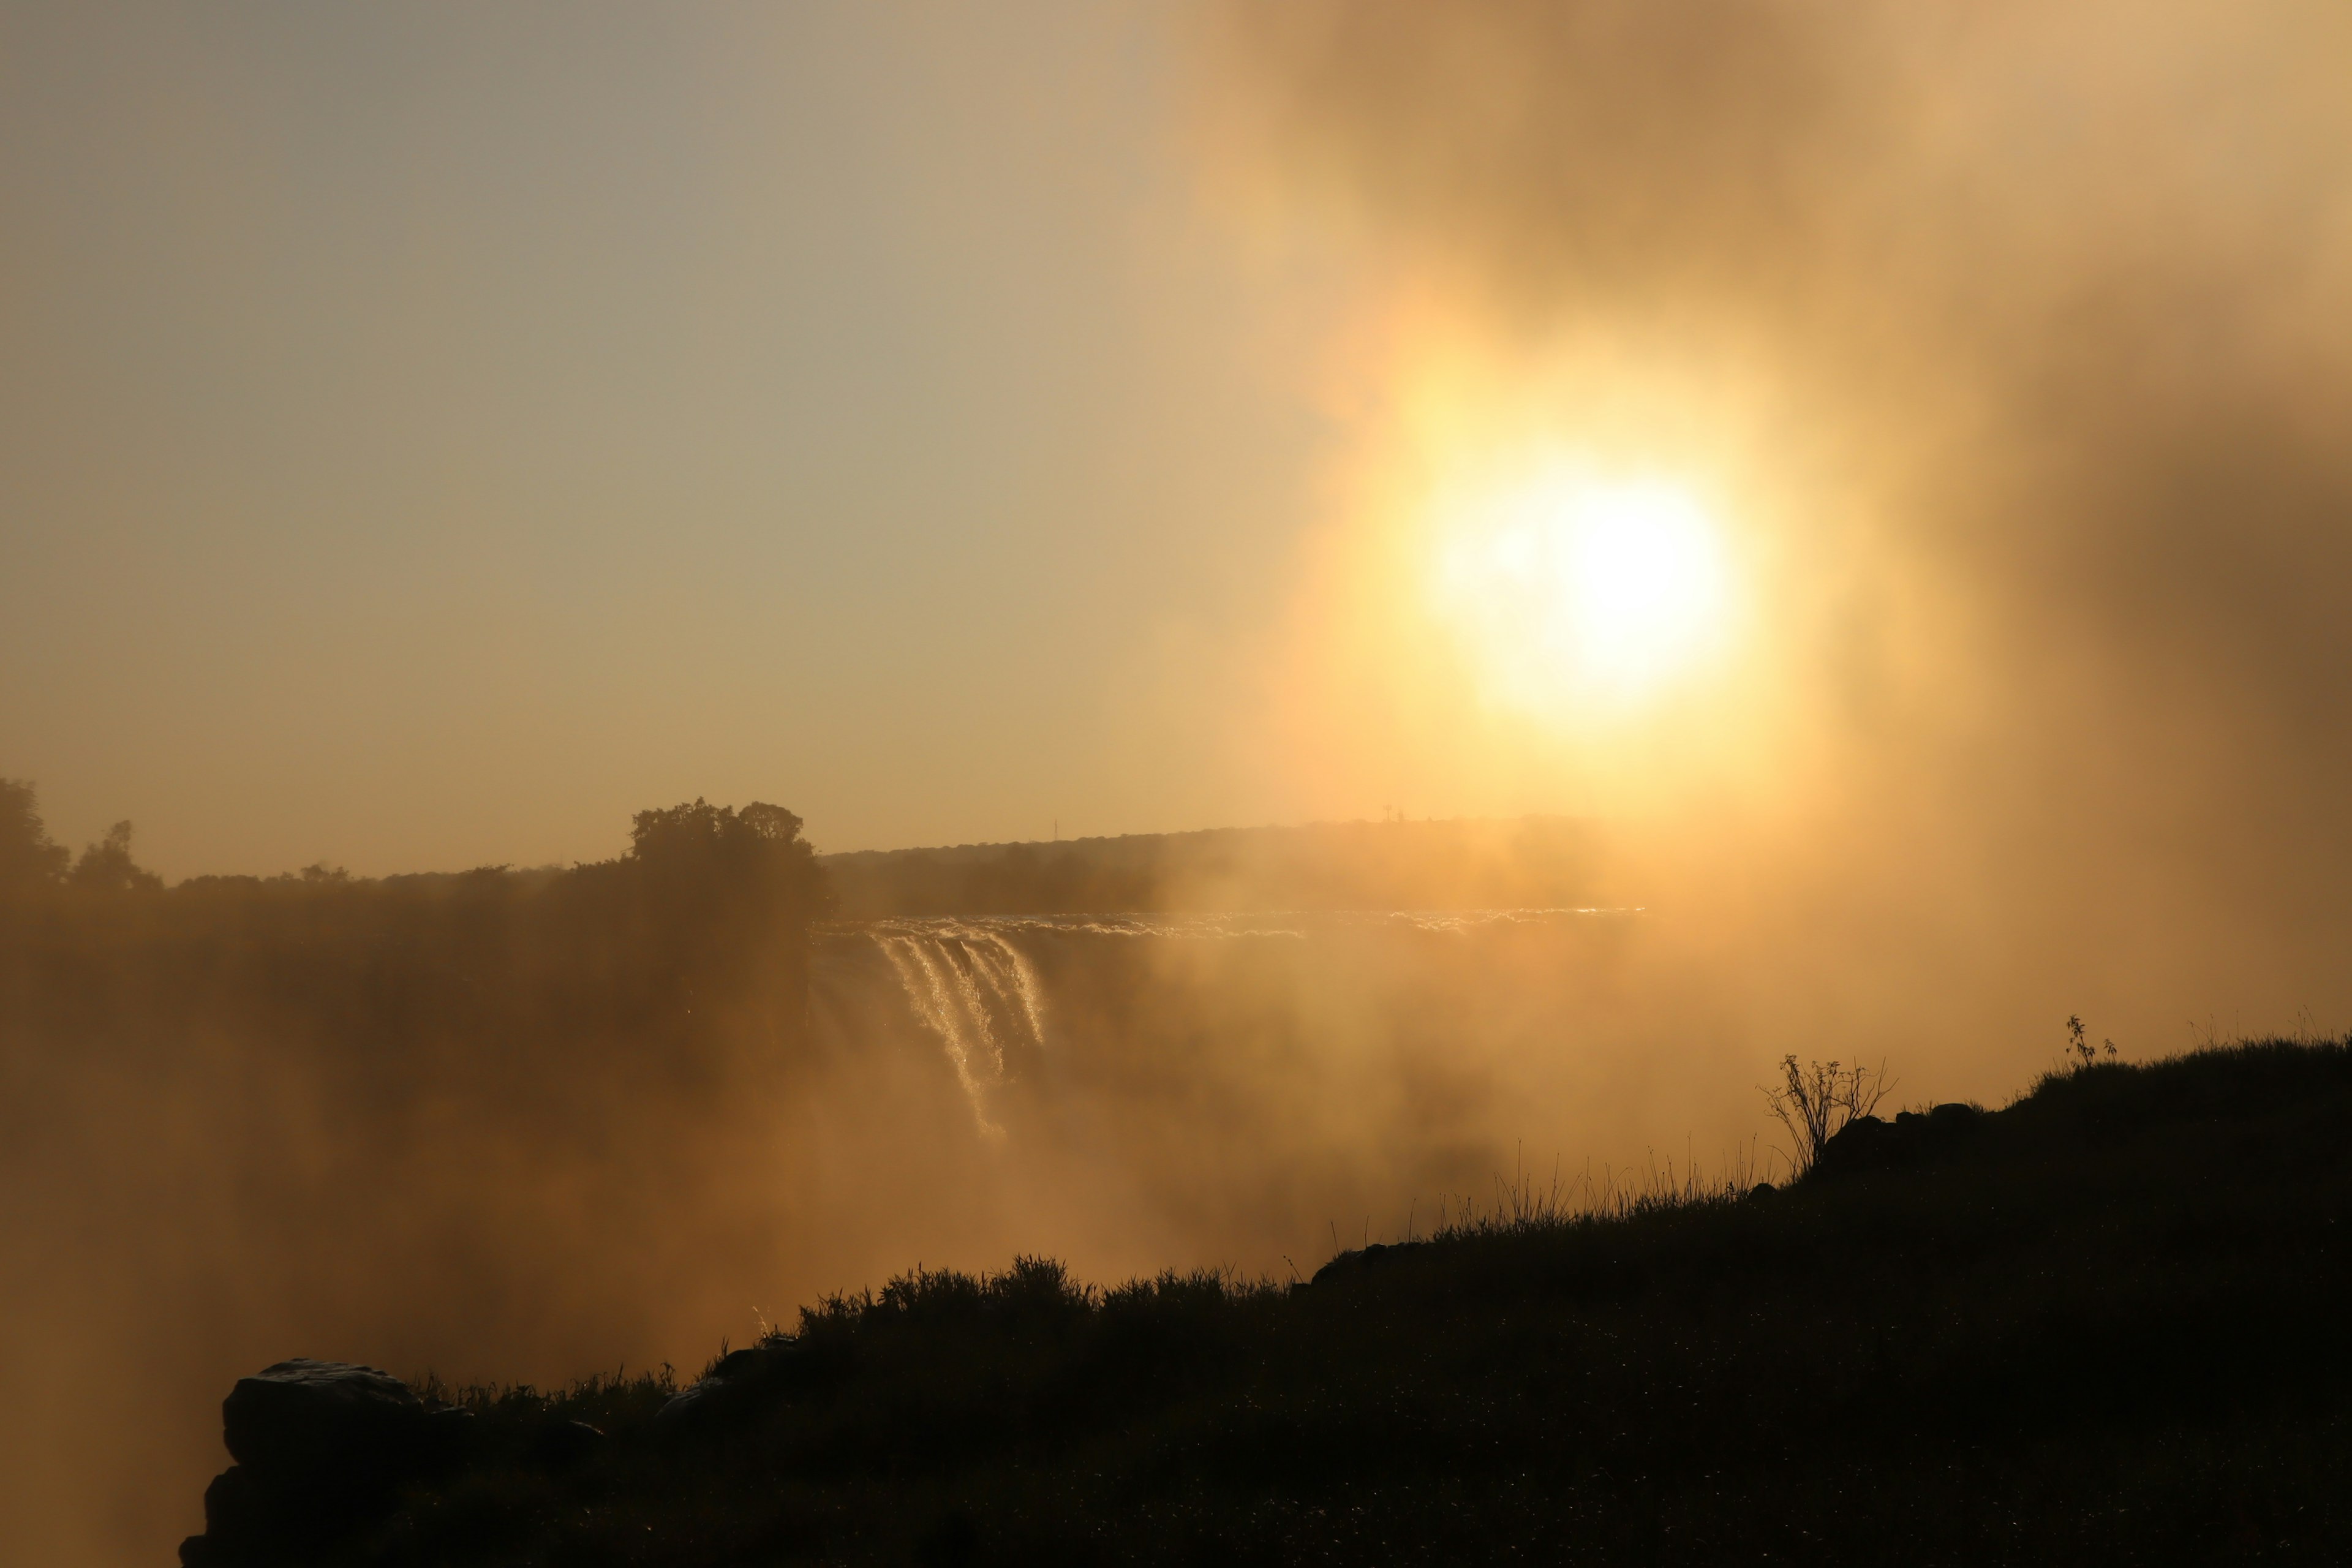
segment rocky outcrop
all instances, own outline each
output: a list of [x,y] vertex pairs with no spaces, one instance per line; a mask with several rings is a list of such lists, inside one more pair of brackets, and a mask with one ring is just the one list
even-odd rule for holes
[[205,1497],[205,1531],[183,1542],[179,1553],[184,1568],[290,1568],[383,1523],[395,1509],[402,1488],[442,1472],[459,1460],[472,1418],[460,1409],[430,1406],[404,1383],[379,1369],[297,1358],[238,1381],[223,1405],[224,1436],[234,1464],[213,1481]]
[[668,1400],[655,1415],[656,1432],[668,1440],[726,1431],[780,1395],[806,1382],[810,1358],[802,1347],[790,1341],[778,1340],[724,1354],[697,1381]]
[[1925,1112],[1901,1112],[1891,1121],[1874,1116],[1856,1117],[1826,1142],[1814,1163],[1811,1175],[1832,1179],[1868,1171],[1904,1167],[1936,1161],[1975,1140],[1989,1114],[1977,1106],[1955,1102],[1938,1105]]
[[1426,1247],[1428,1244],[1421,1242],[1371,1243],[1360,1248],[1339,1252],[1316,1271],[1303,1288],[1336,1286],[1385,1268]]

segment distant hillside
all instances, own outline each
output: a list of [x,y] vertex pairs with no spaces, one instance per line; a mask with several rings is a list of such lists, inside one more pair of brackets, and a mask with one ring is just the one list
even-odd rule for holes
[[845,918],[1003,913],[1568,907],[1600,901],[1598,838],[1590,825],[1566,817],[1533,816],[1505,820],[1349,822],[1038,842],[845,853],[821,857]]

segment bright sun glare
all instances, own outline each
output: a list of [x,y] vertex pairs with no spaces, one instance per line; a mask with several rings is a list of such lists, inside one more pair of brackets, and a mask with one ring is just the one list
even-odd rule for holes
[[1440,594],[1498,698],[1545,710],[1627,705],[1653,696],[1713,650],[1725,634],[1730,595],[1720,531],[1690,490],[1656,479],[1612,480],[1558,468],[1489,493],[1448,512],[1439,563]]

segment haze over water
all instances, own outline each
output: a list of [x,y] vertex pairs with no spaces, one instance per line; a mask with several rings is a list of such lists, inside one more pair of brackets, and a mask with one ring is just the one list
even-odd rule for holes
[[74,849],[131,818],[137,858],[171,879],[343,866],[360,877],[607,860],[634,811],[690,799],[789,805],[824,853],[1291,823],[1472,821],[1476,857],[1507,863],[1520,817],[1571,818],[1592,834],[1591,876],[1555,900],[1326,900],[1305,911],[1198,889],[1157,909],[846,915],[812,939],[805,1052],[542,1058],[569,1037],[524,1005],[512,1060],[420,1037],[413,1056],[287,1031],[11,1028],[0,1217],[0,1514],[53,1563],[152,1562],[191,1526],[226,1379],[295,1352],[541,1381],[709,1348],[898,1269],[1054,1251],[1090,1276],[1214,1262],[1276,1272],[1516,1169],[1735,1159],[1765,1131],[1754,1088],[1783,1054],[1888,1062],[1906,1099],[2004,1098],[2054,1057],[2069,1014],[2137,1057],[2220,1036],[2346,1026],[2352,565],[2352,20],[2324,4],[1467,4],[375,8],[14,5],[0,34],[0,778],[35,781],[49,829]]

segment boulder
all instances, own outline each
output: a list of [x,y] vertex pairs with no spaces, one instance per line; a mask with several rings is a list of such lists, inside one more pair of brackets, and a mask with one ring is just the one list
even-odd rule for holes
[[278,1363],[237,1383],[223,1405],[224,1437],[235,1464],[214,1481],[205,1495],[205,1532],[183,1542],[180,1558],[188,1568],[268,1568],[299,1563],[390,1515],[402,1488],[439,1472],[457,1458],[472,1418],[464,1411],[431,1407],[403,1382],[375,1368],[299,1358]]
[[1352,1249],[1338,1254],[1319,1268],[1307,1283],[1309,1288],[1340,1283],[1388,1267],[1427,1245],[1421,1242],[1373,1243],[1359,1249]]
[[421,1398],[403,1382],[376,1368],[298,1358],[275,1364],[260,1373],[239,1380],[223,1404],[224,1440],[233,1460],[262,1472],[290,1473],[308,1468],[376,1468],[399,1463],[417,1442],[427,1411]]
[[1905,1167],[1939,1160],[1972,1140],[1988,1115],[1977,1106],[1955,1102],[1937,1105],[1926,1112],[1901,1111],[1891,1122],[1874,1116],[1855,1117],[1826,1142],[1814,1163],[1811,1174],[1834,1179],[1867,1171]]
[[723,1424],[760,1405],[761,1391],[772,1388],[787,1370],[795,1349],[788,1341],[734,1351],[721,1357],[702,1378],[673,1396],[656,1413],[656,1429],[670,1436],[709,1428],[715,1423]]

